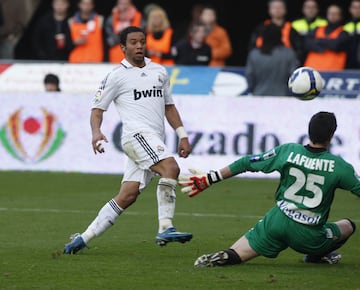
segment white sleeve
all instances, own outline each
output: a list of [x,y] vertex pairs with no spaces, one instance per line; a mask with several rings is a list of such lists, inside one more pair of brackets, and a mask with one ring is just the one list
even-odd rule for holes
[[174,104],[174,103],[170,89],[170,80],[168,75],[166,71],[164,77],[164,88],[165,104],[167,105]]
[[107,75],[101,82],[95,95],[92,102],[92,109],[95,108],[101,109],[105,111],[106,111],[113,100],[115,99],[117,90],[115,83],[113,79],[114,73],[113,75],[110,71]]

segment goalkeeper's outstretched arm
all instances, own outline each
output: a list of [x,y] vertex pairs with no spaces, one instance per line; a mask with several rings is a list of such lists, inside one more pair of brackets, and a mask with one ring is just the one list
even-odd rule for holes
[[182,187],[181,191],[186,194],[190,197],[193,197],[213,184],[219,182],[224,179],[234,176],[234,175],[231,171],[229,165],[219,170],[211,170],[207,173],[200,171],[196,169],[188,169],[192,175],[180,175],[178,180],[178,184]]
[[211,170],[207,173],[196,169],[188,169],[192,175],[180,175],[178,180],[178,184],[182,187],[181,191],[186,194],[190,197],[192,197],[203,191],[207,188],[213,184],[241,173],[246,171],[249,165],[249,157],[244,157],[219,170]]

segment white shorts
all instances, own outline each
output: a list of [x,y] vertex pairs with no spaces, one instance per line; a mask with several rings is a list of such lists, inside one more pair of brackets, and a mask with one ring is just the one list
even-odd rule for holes
[[164,159],[171,157],[173,157],[173,153],[169,151],[167,147],[157,134],[140,132],[129,137],[127,136],[122,145],[124,151],[129,159],[126,166],[124,176],[122,182],[129,181],[133,181],[140,182],[140,190],[145,188],[156,174],[156,173],[150,170],[150,167]]

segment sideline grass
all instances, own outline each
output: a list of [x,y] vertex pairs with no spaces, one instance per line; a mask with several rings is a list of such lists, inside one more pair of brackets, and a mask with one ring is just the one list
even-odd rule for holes
[[[83,231],[95,216],[99,208],[117,192],[121,180],[120,176],[65,173],[28,172],[0,172],[0,289],[54,289],[58,290],[77,289],[97,290],[126,289],[288,289],[360,289],[359,277],[360,273],[360,233],[356,233],[341,250],[344,259],[337,265],[308,265],[301,262],[302,255],[287,249],[276,259],[257,258],[243,265],[231,267],[195,269],[192,264],[199,255],[229,247],[238,237],[252,226],[273,204],[273,193],[277,185],[276,180],[234,178],[216,185],[194,198],[185,197],[178,190],[175,224],[180,230],[193,232],[195,238],[188,244],[170,244],[160,249],[154,240],[157,229],[156,180],[148,187],[135,204],[118,219],[116,224],[103,235],[90,243],[90,248],[77,255],[52,255],[57,251],[61,252],[71,233]],[[338,191],[331,215],[332,220],[347,217],[354,219],[359,225],[359,199],[346,191]]]

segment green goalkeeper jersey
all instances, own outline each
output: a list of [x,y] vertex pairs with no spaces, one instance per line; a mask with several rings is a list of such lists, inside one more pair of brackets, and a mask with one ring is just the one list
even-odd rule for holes
[[355,173],[353,166],[340,157],[332,154],[324,149],[320,149],[293,143],[288,143],[277,147],[267,152],[255,155],[247,155],[230,164],[230,170],[235,175],[246,171],[270,173],[276,171],[280,173],[280,182],[275,195],[275,200],[277,205],[282,212],[290,218],[297,222],[313,226],[318,225],[322,225],[327,221],[334,196],[335,190],[339,188],[350,191],[360,197],[360,182],[359,178]]

